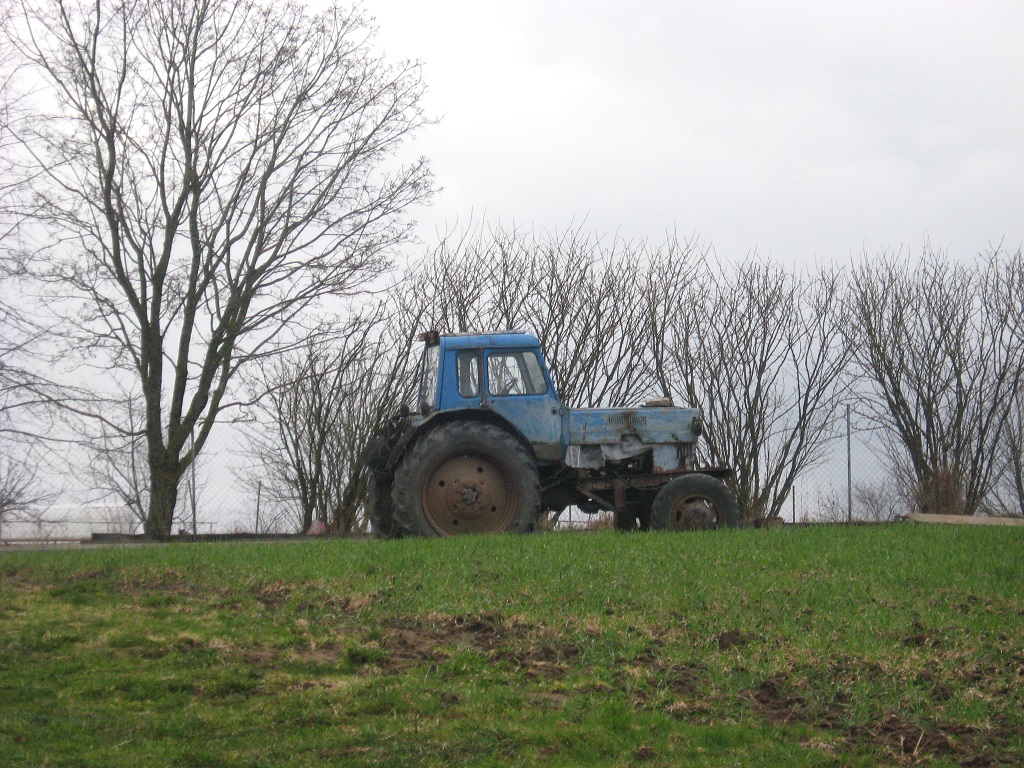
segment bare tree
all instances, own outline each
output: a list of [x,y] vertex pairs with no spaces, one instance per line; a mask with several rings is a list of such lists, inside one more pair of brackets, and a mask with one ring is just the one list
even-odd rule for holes
[[559,233],[534,244],[532,250],[538,263],[536,289],[530,293],[525,307],[547,356],[563,402],[576,407],[620,406],[637,405],[654,394],[655,384],[646,356],[643,295],[646,273],[661,254],[652,255],[646,242],[613,241],[609,245],[577,228]]
[[483,330],[500,330],[513,327],[511,318],[495,319],[489,300],[492,275],[498,274],[507,279],[513,280],[514,290],[526,293],[528,281],[523,279],[525,272],[522,268],[506,273],[509,256],[500,267],[491,266],[494,256],[483,237],[483,231],[479,229],[470,229],[458,234],[449,233],[442,237],[431,253],[412,267],[404,281],[407,298],[403,306],[415,313],[425,310],[423,321],[431,329],[457,333],[476,332]]
[[365,445],[411,395],[416,367],[411,352],[414,336],[410,328],[416,316],[385,314],[388,307],[378,306],[372,318],[354,318],[308,338],[302,347],[267,362],[254,385],[257,390],[268,388],[269,392],[252,409],[257,425],[248,430],[250,453],[256,460],[261,492],[270,505],[293,510],[295,524],[305,531],[318,520],[329,530],[342,535],[365,530],[367,521],[360,514],[369,478],[359,456]]
[[132,521],[130,526],[133,531],[146,523],[149,507],[149,476],[144,426],[144,404],[138,394],[122,393],[119,399],[123,409],[116,428],[106,421],[84,425],[91,430],[83,445],[90,458],[87,469],[94,490],[104,497],[114,499],[118,509],[126,510]]
[[1020,300],[1019,256],[1008,259],[996,252],[974,264],[959,264],[927,246],[920,261],[910,265],[904,253],[865,261],[854,270],[847,326],[857,367],[870,386],[862,398],[862,407],[870,419],[890,433],[890,461],[897,472],[902,468],[911,477],[917,509],[930,512],[975,514],[992,487],[998,466],[998,448],[1021,377],[1021,336],[1012,332],[1012,319]]
[[258,478],[251,478],[242,476],[243,483],[255,482],[255,505],[248,508],[248,513],[236,526],[236,532],[252,532],[263,535],[293,533],[298,525],[294,519],[294,510],[291,499],[278,501],[264,497],[262,490],[263,486],[263,480]]
[[904,514],[906,507],[906,498],[897,485],[892,481],[880,484],[864,483],[853,484],[852,493],[853,508],[848,510],[846,494],[842,493],[842,498],[833,491],[819,496],[816,522],[845,523],[850,517],[855,522],[881,523],[894,521]]
[[[1018,371],[1013,393],[1010,399],[1010,409],[1004,433],[999,444],[999,467],[992,497],[984,506],[987,513],[1002,516],[1024,516],[1024,371]],[[1019,250],[1016,254],[1006,256],[1000,271],[999,286],[1002,300],[1007,301],[1008,335],[1003,339],[1024,348],[1024,303],[1019,298],[1024,295],[1024,254]]]
[[803,512],[800,519],[800,523],[848,523],[848,516],[847,501],[845,497],[841,499],[835,490],[824,492],[819,491],[817,497],[817,506],[813,515]]
[[443,237],[433,251],[418,264],[408,280],[409,292],[423,312],[425,324],[447,331],[528,330],[537,335],[543,347],[562,401],[575,406],[622,405],[639,403],[656,390],[650,366],[645,362],[646,342],[644,320],[643,288],[652,253],[645,243],[614,242],[609,245],[578,227],[561,232],[537,233],[516,228],[480,227]]
[[1007,516],[1024,517],[1024,391],[1017,390],[1012,402],[1011,412],[999,448],[1001,465],[997,473],[997,480],[993,488],[991,498],[984,504],[984,512],[994,516]]
[[[360,13],[333,6],[313,16],[295,4],[242,0],[137,0],[130,2],[60,0],[23,5],[17,32],[23,54],[51,90],[59,110],[34,122],[35,134],[25,137],[42,173],[36,187],[36,214],[55,234],[55,241],[33,253],[29,266],[64,311],[61,333],[90,363],[124,372],[136,382],[143,401],[149,498],[144,531],[159,538],[171,531],[180,479],[201,450],[223,409],[233,406],[230,385],[245,364],[301,340],[303,314],[324,297],[349,295],[387,266],[390,250],[407,237],[401,214],[428,196],[432,185],[423,159],[401,168],[390,159],[406,137],[426,122],[419,106],[423,86],[415,63],[388,64],[372,52],[373,32]],[[128,435],[133,431],[108,406],[95,416]]]
[[820,460],[827,442],[833,436],[838,404],[843,396],[842,375],[849,357],[838,314],[843,279],[837,271],[823,270],[812,278],[793,275],[778,267],[753,258],[733,269],[707,260],[693,275],[669,262],[663,263],[660,279],[653,281],[649,315],[656,367],[664,392],[702,408],[708,425],[702,447],[709,462],[735,467],[734,491],[746,516],[752,519],[778,517],[798,475]]
[[631,405],[659,395],[704,407],[710,425],[705,444],[709,460],[737,468],[736,491],[750,516],[777,517],[797,475],[822,458],[845,387],[841,377],[849,354],[840,326],[841,274],[827,269],[812,278],[797,278],[776,267],[752,261],[734,270],[716,267],[710,249],[695,239],[669,238],[662,246],[617,241],[607,244],[578,228],[543,235],[516,229],[482,228],[443,239],[411,278],[411,288],[429,321],[440,329],[471,330],[518,328],[535,332],[542,343],[563,401],[574,406]]
[[[23,401],[27,383],[25,373],[18,364],[18,358],[25,345],[25,335],[19,319],[19,314],[11,305],[9,297],[12,260],[11,253],[11,241],[17,219],[12,214],[12,196],[17,186],[17,180],[11,155],[15,107],[11,84],[13,64],[9,45],[0,45],[0,434],[6,439],[12,429],[12,417]],[[0,482],[4,487],[19,488],[22,484],[15,473],[8,479],[7,474],[14,471],[5,467],[0,469]],[[4,8],[0,13],[0,28],[6,30],[9,24],[9,9]],[[5,498],[9,491],[4,490]]]
[[5,526],[11,523],[21,521],[24,514],[28,512],[41,500],[37,494],[36,473],[28,462],[14,458],[7,452],[0,456],[0,535]]
[[415,327],[462,333],[514,329],[533,332],[541,341],[560,399],[572,407],[637,404],[656,392],[655,378],[645,356],[648,350],[643,299],[646,274],[662,254],[645,243],[614,241],[609,244],[578,226],[561,231],[539,233],[518,228],[472,226],[442,237],[434,249],[412,267],[402,284],[402,305],[396,309],[396,316],[419,318]]
[[853,495],[854,508],[857,519],[869,522],[888,522],[896,520],[907,507],[905,494],[901,494],[896,484],[890,481],[877,484],[863,483],[854,484]]
[[56,396],[56,388],[37,372],[41,357],[38,343],[41,332],[21,300],[17,280],[19,273],[16,251],[23,217],[18,205],[26,180],[26,173],[18,156],[17,133],[31,118],[16,87],[17,57],[7,35],[11,22],[11,8],[6,5],[0,7],[0,524],[22,518],[43,501],[45,494],[40,492],[37,480],[41,458],[41,439],[49,433],[47,414],[40,406]]

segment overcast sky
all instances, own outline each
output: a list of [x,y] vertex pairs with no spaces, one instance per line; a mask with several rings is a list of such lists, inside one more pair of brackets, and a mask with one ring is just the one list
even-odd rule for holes
[[429,90],[426,106],[441,121],[421,134],[415,150],[429,157],[442,191],[431,208],[418,212],[423,239],[431,240],[435,229],[471,218],[564,230],[573,220],[602,235],[659,240],[671,229],[712,242],[720,256],[737,260],[753,250],[798,265],[907,245],[919,252],[924,239],[965,257],[1001,240],[1015,251],[1024,241],[1024,4],[1016,0],[965,2],[698,2],[687,0],[515,0],[365,0],[364,8],[380,25],[378,41],[391,58],[420,58]]

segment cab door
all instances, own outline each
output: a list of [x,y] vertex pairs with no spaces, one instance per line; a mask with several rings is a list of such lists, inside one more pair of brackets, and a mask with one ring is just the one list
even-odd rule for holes
[[445,355],[445,359],[440,398],[440,410],[453,410],[463,408],[480,408],[482,403],[481,380],[481,372],[482,348],[448,350]]
[[484,404],[511,422],[533,446],[539,460],[558,461],[562,460],[562,408],[535,350],[496,349],[485,352]]

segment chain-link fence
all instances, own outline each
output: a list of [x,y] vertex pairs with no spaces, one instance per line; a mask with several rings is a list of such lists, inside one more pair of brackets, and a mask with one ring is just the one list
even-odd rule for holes
[[821,460],[797,477],[782,516],[786,522],[887,522],[910,512],[906,491],[900,485],[889,464],[882,433],[878,428],[866,426],[858,420],[852,408],[848,406],[843,413],[839,433],[826,444]]

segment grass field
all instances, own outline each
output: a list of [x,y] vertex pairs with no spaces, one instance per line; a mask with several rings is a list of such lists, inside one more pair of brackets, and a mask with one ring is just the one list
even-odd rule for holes
[[441,766],[445,765],[726,766],[1022,765],[1024,755],[1024,531],[1017,529],[902,525],[873,527],[817,527],[682,534],[573,534],[384,542],[311,541],[156,546],[0,554],[0,764],[29,766]]

